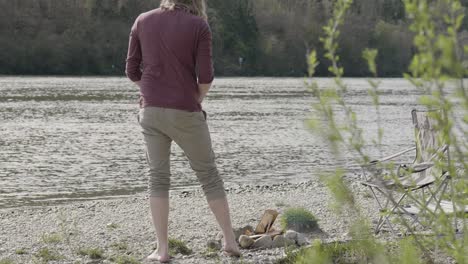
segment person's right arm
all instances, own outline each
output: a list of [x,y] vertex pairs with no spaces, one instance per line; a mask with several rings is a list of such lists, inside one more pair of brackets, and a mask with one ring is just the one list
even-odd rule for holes
[[200,104],[206,96],[210,89],[214,78],[214,72],[212,58],[212,33],[210,28],[206,20],[202,25],[200,33],[198,42],[197,55],[197,63],[198,77],[199,99]]

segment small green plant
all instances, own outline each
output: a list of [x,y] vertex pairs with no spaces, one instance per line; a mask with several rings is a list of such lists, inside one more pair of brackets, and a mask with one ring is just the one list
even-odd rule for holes
[[281,201],[279,201],[275,203],[275,206],[280,207],[288,207],[288,205]]
[[110,223],[105,226],[109,229],[115,229],[119,228],[119,225],[115,223]]
[[114,242],[116,243],[112,243],[111,246],[111,247],[116,249],[119,250],[127,250],[128,248],[128,244],[125,242]]
[[364,199],[365,198],[369,198],[368,199],[373,197],[371,193],[371,192],[366,190],[363,194]]
[[42,239],[44,243],[51,244],[57,244],[62,242],[63,240],[62,236],[60,234],[56,233],[46,233],[42,235]]
[[314,215],[306,209],[302,208],[290,208],[285,211],[281,217],[281,225],[283,229],[291,229],[295,230],[299,232],[305,232],[312,231],[318,228],[318,224],[316,219]]
[[37,257],[41,259],[42,259],[42,261],[46,263],[50,261],[55,261],[64,259],[65,258],[56,252],[47,248],[42,248],[34,255]]
[[5,259],[1,259],[0,262],[0,264],[14,264],[13,260],[6,258]]
[[97,248],[83,248],[78,250],[78,254],[84,256],[88,256],[92,259],[100,259],[104,258],[104,253],[103,249]]
[[202,254],[205,258],[212,259],[217,259],[219,258],[218,254],[218,250],[211,248],[207,248],[205,252],[202,253]]
[[193,251],[189,248],[187,246],[185,242],[177,239],[170,238],[169,241],[169,246],[170,254],[175,255],[181,253],[179,254],[185,255],[189,255],[193,253]]
[[68,247],[71,251],[75,251],[78,250],[76,247],[77,244],[72,242],[72,236],[75,235],[79,234],[80,231],[78,227],[78,218],[76,214],[77,213],[67,211],[66,209],[62,208],[61,208],[58,213],[57,217],[59,226],[60,234],[62,238]]
[[298,249],[296,246],[289,246],[285,248],[284,253],[285,251],[285,256],[282,258],[278,259],[273,263],[278,264],[294,264],[298,256],[301,255],[305,254],[306,250],[304,247]]
[[21,248],[22,249],[16,249],[15,252],[17,255],[22,255],[27,254],[27,251],[25,249]]
[[424,261],[420,252],[415,247],[414,241],[410,239],[406,239],[398,243],[392,242],[380,243],[370,240],[342,242],[337,242],[325,244],[318,240],[314,241],[312,247],[308,248],[304,248],[295,252],[287,254],[285,258],[279,260],[275,264],[295,264],[318,263],[341,263],[345,264],[358,263],[405,263],[424,264],[429,262]]
[[140,263],[135,257],[126,255],[119,255],[117,256],[113,256],[109,258],[109,260],[117,264],[140,264]]

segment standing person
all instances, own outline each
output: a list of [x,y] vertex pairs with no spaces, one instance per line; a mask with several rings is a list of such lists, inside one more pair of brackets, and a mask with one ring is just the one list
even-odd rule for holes
[[214,78],[212,62],[212,34],[207,20],[205,0],[162,0],[159,8],[142,14],[136,20],[131,30],[128,54],[126,62],[126,76],[140,87],[140,105],[139,120],[146,145],[149,170],[148,192],[153,223],[156,231],[157,248],[147,259],[169,262],[170,257],[168,251],[168,225],[170,174],[170,148],[172,141],[178,144],[185,153],[201,184],[209,205],[224,235],[224,254],[230,256],[241,256],[233,232],[223,181],[218,174],[205,114],[202,110],[201,104],[208,92]]

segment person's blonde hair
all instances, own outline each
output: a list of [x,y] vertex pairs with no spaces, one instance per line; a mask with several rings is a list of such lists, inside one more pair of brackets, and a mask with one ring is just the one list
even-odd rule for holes
[[179,7],[187,10],[191,13],[204,19],[207,20],[206,5],[206,4],[205,0],[161,0],[161,2],[160,6],[162,9],[169,10],[173,10]]

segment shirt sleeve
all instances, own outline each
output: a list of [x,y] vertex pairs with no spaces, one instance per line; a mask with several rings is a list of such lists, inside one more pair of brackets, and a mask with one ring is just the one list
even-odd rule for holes
[[125,72],[127,77],[134,82],[141,80],[142,73],[140,67],[142,59],[141,49],[140,42],[138,34],[138,17],[131,29],[129,41],[128,51],[126,61],[126,68]]
[[214,72],[212,58],[212,33],[210,27],[206,21],[203,22],[198,41],[196,60],[198,75],[198,82],[201,84],[207,84],[212,82],[214,78]]

